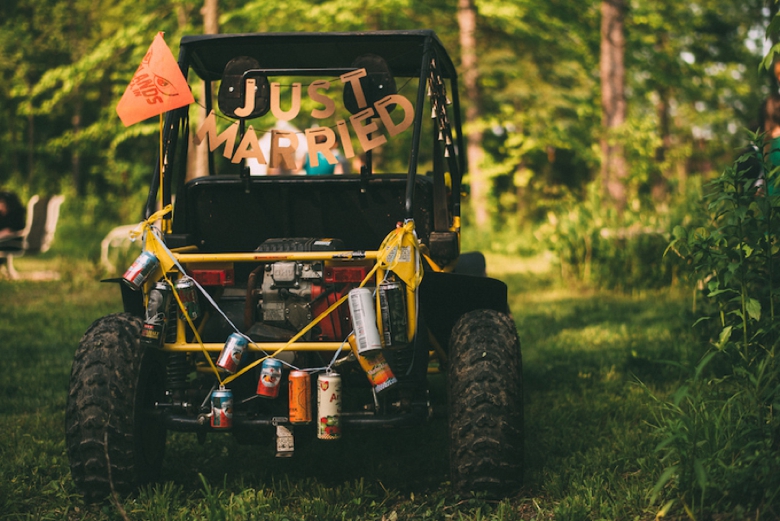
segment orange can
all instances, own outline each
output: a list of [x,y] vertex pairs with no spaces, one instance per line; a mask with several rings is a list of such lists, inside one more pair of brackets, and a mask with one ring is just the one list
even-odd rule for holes
[[397,379],[381,351],[374,353],[370,353],[363,355],[358,352],[355,335],[351,335],[348,339],[353,352],[371,384],[377,394],[386,390],[397,383]]
[[294,370],[289,373],[288,387],[289,393],[289,422],[292,424],[309,424],[312,420],[311,393],[311,381],[309,372]]

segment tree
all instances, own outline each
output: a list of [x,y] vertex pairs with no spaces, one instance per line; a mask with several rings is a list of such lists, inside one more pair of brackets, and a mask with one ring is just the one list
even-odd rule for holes
[[[208,150],[204,147],[195,146],[196,132],[191,132],[189,137],[190,143],[188,150],[188,158],[189,166],[187,170],[189,178],[200,177],[208,175]],[[205,0],[201,12],[203,19],[203,30],[204,34],[215,34],[219,33],[219,18],[218,0]],[[196,109],[197,115],[195,119],[195,128],[206,119],[205,103],[202,107]],[[204,84],[201,90],[201,99],[205,99],[206,93],[206,85]]]
[[[765,0],[699,0],[683,3],[666,0],[634,0],[629,11],[624,0],[474,0],[413,2],[402,0],[219,0],[219,26],[222,32],[395,29],[433,27],[460,67],[471,148],[472,199],[480,224],[487,220],[503,227],[511,213],[539,222],[560,201],[581,200],[589,182],[601,182],[601,141],[622,146],[626,176],[608,174],[621,181],[625,200],[653,207],[664,193],[668,203],[689,174],[714,172],[730,162],[743,139],[739,129],[752,125],[759,103],[769,92],[767,77],[756,72],[766,22]],[[0,3],[0,137],[0,182],[38,191],[76,185],[83,192],[122,202],[145,191],[156,152],[157,121],[123,128],[113,110],[155,33],[162,30],[175,55],[180,34],[204,32],[207,11],[199,11],[207,0],[148,0],[140,7],[132,0],[18,0]],[[621,7],[624,39],[624,91],[613,90],[607,106],[625,104],[623,110],[610,110],[611,131],[603,132],[599,67],[601,7]],[[658,195],[648,196],[659,185]]]
[[624,21],[626,7],[625,0],[601,0],[601,36],[600,69],[602,104],[602,122],[601,151],[602,155],[601,176],[604,192],[620,213],[625,209],[627,199],[626,186],[628,171],[622,144],[614,139],[614,131],[622,126],[626,119],[625,77],[624,56],[625,52]]
[[458,19],[460,39],[461,59],[461,71],[465,93],[465,97],[468,101],[465,119],[467,143],[467,155],[471,194],[471,203],[475,218],[475,224],[478,229],[485,229],[489,224],[491,218],[488,209],[488,196],[489,188],[488,181],[481,170],[481,163],[483,155],[482,146],[482,132],[480,127],[481,107],[478,83],[477,50],[476,45],[477,11],[473,0],[458,0]]

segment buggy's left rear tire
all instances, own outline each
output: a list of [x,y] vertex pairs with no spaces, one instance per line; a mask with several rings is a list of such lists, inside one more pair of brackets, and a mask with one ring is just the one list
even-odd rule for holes
[[474,493],[483,494],[491,498],[500,498],[517,491],[523,483],[523,397],[521,352],[514,323],[509,315],[486,309],[468,312],[459,319],[453,329],[451,338],[448,377],[448,389],[451,479],[456,492],[467,495]]
[[165,449],[166,431],[149,413],[155,402],[161,400],[165,391],[165,365],[162,353],[154,349],[148,349],[139,343],[140,319],[127,313],[108,315],[95,321],[82,338],[75,355],[71,373],[66,412],[66,446],[74,482],[87,501],[101,501],[114,491],[124,495],[142,484],[156,479],[160,472]]

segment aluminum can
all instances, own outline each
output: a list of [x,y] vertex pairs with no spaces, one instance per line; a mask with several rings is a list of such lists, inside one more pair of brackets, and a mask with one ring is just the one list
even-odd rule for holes
[[140,333],[140,339],[143,344],[154,347],[161,347],[165,339],[165,333],[169,320],[169,309],[172,297],[171,289],[168,283],[164,281],[158,281],[149,292],[145,318]]
[[341,416],[341,376],[335,373],[328,374],[319,374],[317,384],[317,404],[318,406],[317,435],[319,439],[328,440],[333,440],[340,439],[341,435],[340,414]]
[[348,296],[348,302],[359,353],[364,354],[381,350],[382,346],[376,322],[376,315],[374,307],[372,292],[366,288],[357,288],[350,290]]
[[179,309],[179,318],[186,321],[185,314],[189,315],[190,319],[194,321],[201,317],[201,313],[198,292],[194,282],[190,277],[181,277],[175,284],[175,289],[185,309]]
[[211,399],[211,427],[218,429],[226,429],[232,427],[233,419],[233,398],[232,391],[228,389],[219,389],[212,392]]
[[312,420],[311,393],[311,378],[308,372],[295,370],[290,372],[288,381],[289,401],[289,422],[292,424],[309,424]]
[[130,287],[135,290],[139,290],[148,277],[159,265],[159,261],[150,251],[143,251],[135,260],[122,277],[124,282]]
[[397,379],[394,375],[382,352],[370,353],[364,356],[358,353],[355,344],[354,335],[350,335],[349,341],[353,351],[361,367],[364,371],[375,392],[378,394],[388,389],[397,383]]
[[261,368],[261,372],[257,388],[256,394],[263,397],[270,398],[275,398],[278,396],[281,379],[282,369],[282,364],[280,360],[272,358],[268,358],[263,361]]
[[407,329],[407,312],[405,298],[405,288],[402,282],[384,281],[379,284],[377,289],[380,307],[382,330],[382,337],[385,347],[391,347],[405,345],[408,343]]
[[217,366],[232,374],[236,372],[240,363],[242,357],[248,343],[246,339],[237,333],[233,333],[228,338],[224,346],[216,363]]

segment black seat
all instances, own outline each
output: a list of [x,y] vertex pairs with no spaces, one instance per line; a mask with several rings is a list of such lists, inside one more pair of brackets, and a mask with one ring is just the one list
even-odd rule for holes
[[[174,234],[186,234],[203,252],[252,252],[268,238],[305,237],[341,239],[349,251],[377,250],[383,239],[405,216],[406,175],[374,175],[365,184],[357,174],[325,177],[284,176],[252,176],[248,185],[236,176],[214,176],[197,178],[187,183],[184,194],[178,201],[173,228]],[[432,184],[430,179],[419,176],[416,182],[414,217],[419,240],[425,242],[432,229]]]

